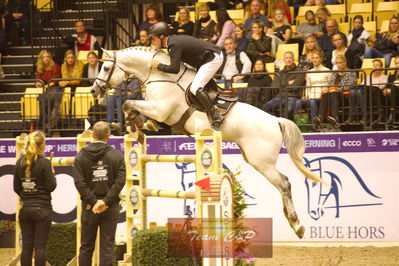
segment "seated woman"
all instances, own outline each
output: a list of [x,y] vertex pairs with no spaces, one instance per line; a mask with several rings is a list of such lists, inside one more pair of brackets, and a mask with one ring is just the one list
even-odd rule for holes
[[228,37],[230,37],[234,36],[235,23],[233,21],[226,10],[222,8],[220,8],[216,10],[216,17],[218,22],[216,26],[216,32],[213,38],[212,37],[212,41],[216,43],[216,45],[222,48],[223,48],[224,44],[224,40]]
[[274,10],[273,26],[270,30],[269,28],[267,34],[271,34],[277,37],[280,42],[276,44],[285,43],[292,37],[292,30],[290,25],[285,14],[284,10],[278,8]]
[[243,24],[238,24],[235,28],[234,33],[234,37],[236,41],[237,45],[236,49],[240,51],[244,51],[245,52],[247,48],[249,43],[249,39],[246,37],[247,33],[247,31],[244,26]]
[[190,19],[190,13],[188,9],[184,7],[183,7],[179,9],[177,21],[172,22],[171,27],[171,34],[185,35],[189,35],[192,36],[193,34],[194,28],[194,24]]
[[[260,108],[263,104],[271,99],[271,90],[266,88],[270,87],[272,80],[269,75],[261,74],[257,74],[249,76],[248,84],[247,88],[240,88],[238,93],[239,101],[252,105],[256,107]],[[257,73],[267,72],[264,62],[258,58],[255,63],[253,67],[252,72]]]
[[161,12],[159,6],[155,4],[151,4],[146,10],[146,17],[139,26],[136,36],[136,44],[138,44],[140,40],[139,35],[139,34],[141,31],[141,30],[145,29],[149,31],[152,26],[157,23],[164,20]]
[[301,111],[304,104],[310,107],[310,115],[311,121],[318,122],[320,123],[321,121],[316,120],[318,113],[323,114],[320,112],[318,112],[318,106],[322,92],[328,86],[328,82],[331,74],[330,72],[318,73],[309,73],[315,71],[327,71],[331,70],[327,68],[322,65],[323,52],[319,51],[315,51],[312,58],[313,66],[314,66],[306,75],[306,87],[304,96],[296,101],[295,114],[299,114]]
[[385,58],[385,65],[389,67],[392,56],[395,56],[399,54],[399,17],[391,17],[389,24],[389,30],[381,34],[377,34],[377,38],[374,42],[374,48],[367,46],[364,54],[364,58]]
[[39,119],[36,126],[38,128],[45,129],[48,127],[47,124],[49,120],[49,110],[52,118],[51,126],[54,127],[55,125],[55,117],[58,112],[60,102],[63,90],[59,85],[57,81],[49,81],[52,79],[60,78],[61,74],[60,67],[54,62],[52,53],[46,50],[42,50],[38,56],[36,67],[36,79],[39,79],[45,82],[45,84],[38,82],[35,83],[35,88],[44,87],[44,91],[43,94],[39,95],[38,100],[40,108],[39,115]]
[[305,41],[304,54],[300,56],[299,61],[299,66],[305,71],[306,71],[313,68],[314,66],[312,60],[313,62],[313,54],[316,52],[320,51],[320,48],[318,44],[317,39],[314,35],[308,35],[305,39]]
[[102,62],[99,62],[98,55],[94,52],[89,52],[87,56],[88,63],[85,64],[83,68],[83,73],[82,77],[91,79],[93,80],[88,80],[82,81],[81,85],[86,87],[91,86],[92,86],[100,71],[102,66]]
[[[77,59],[73,51],[71,50],[67,50],[64,57],[64,62],[61,67],[61,70],[62,78],[65,79],[82,78],[83,72],[83,64],[78,60]],[[79,86],[81,82],[80,80],[63,80],[59,82],[59,85],[63,88],[67,87],[71,87],[71,95],[74,95],[77,86]]]
[[[333,118],[337,119],[338,109],[338,97],[341,93],[345,96],[350,96],[349,101],[350,104],[349,117],[344,123],[350,123],[356,119],[355,110],[354,106],[352,102],[356,101],[356,93],[355,89],[357,82],[357,76],[356,72],[333,72],[330,78],[329,82],[330,86],[328,95],[329,95],[328,99],[331,101],[330,105],[332,110],[331,111]],[[343,71],[348,70],[347,66],[346,57],[342,55],[338,55],[336,59],[337,70]],[[362,110],[364,109],[364,104]]]
[[337,33],[332,36],[332,41],[335,48],[335,50],[333,50],[327,53],[325,57],[325,61],[324,63],[326,67],[333,70],[337,70],[336,62],[336,58],[338,55],[342,55],[346,57],[347,65],[348,63],[348,68],[352,69],[356,69],[361,67],[361,61],[359,58],[355,58],[355,57],[352,51],[346,47],[346,45],[342,36],[340,33]]
[[252,23],[252,36],[250,40],[247,48],[245,52],[254,64],[257,59],[261,59],[265,63],[269,63],[274,61],[274,59],[271,55],[271,47],[272,39],[264,33],[264,25],[261,21],[256,21]]
[[386,117],[385,116],[384,103],[386,107],[386,99],[387,101],[386,92],[386,85],[388,81],[387,75],[383,74],[382,70],[376,70],[382,68],[383,68],[383,62],[379,59],[375,59],[372,61],[373,67],[374,71],[370,76],[366,76],[365,81],[363,81],[363,85],[367,86],[367,89],[371,90],[372,96],[372,105],[377,105],[378,114],[378,118],[373,122],[379,123],[384,122]]
[[215,30],[216,22],[212,20],[209,14],[209,7],[206,3],[202,3],[199,7],[199,13],[200,15],[199,20],[197,20],[194,26],[194,30],[193,35],[195,37],[203,40],[210,41],[214,35],[215,34]]
[[347,38],[348,42],[348,49],[351,50],[355,57],[363,57],[365,50],[365,49],[368,45],[368,42],[374,42],[374,38],[369,32],[364,29],[363,24],[363,17],[360,15],[356,15],[353,19],[353,29]]

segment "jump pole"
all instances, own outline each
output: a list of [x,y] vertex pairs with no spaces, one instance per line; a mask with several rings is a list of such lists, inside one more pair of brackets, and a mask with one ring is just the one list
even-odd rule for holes
[[[146,136],[141,132],[125,135],[124,139],[126,170],[127,175],[125,188],[126,208],[127,244],[127,251],[124,256],[124,260],[118,262],[118,266],[131,265],[132,261],[131,255],[132,245],[132,240],[137,232],[140,230],[148,228],[147,205],[147,197],[155,197],[189,199],[194,199],[196,202],[196,218],[233,218],[232,199],[232,180],[228,175],[223,174],[222,161],[222,136],[220,131],[206,130],[195,134],[196,148],[196,155],[153,155],[147,154],[147,147]],[[197,182],[209,178],[210,188],[209,190],[197,186],[195,191],[175,191],[146,188],[147,174],[146,167],[149,162],[180,162],[195,163],[196,169],[196,178]],[[203,258],[203,266],[213,265],[228,266],[233,265],[233,258]],[[140,143],[136,141],[140,139]]]

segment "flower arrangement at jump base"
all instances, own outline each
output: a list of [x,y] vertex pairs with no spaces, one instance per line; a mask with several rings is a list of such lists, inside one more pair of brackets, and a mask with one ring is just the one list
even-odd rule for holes
[[15,221],[7,220],[0,220],[0,235],[7,232],[14,231],[15,231]]

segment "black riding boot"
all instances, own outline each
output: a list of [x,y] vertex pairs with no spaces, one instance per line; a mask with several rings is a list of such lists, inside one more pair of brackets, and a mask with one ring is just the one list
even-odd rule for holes
[[195,95],[197,99],[205,110],[211,122],[212,127],[216,130],[219,130],[220,127],[224,119],[224,118],[217,107],[213,105],[213,104],[207,93],[205,92],[203,88],[199,88],[196,93]]

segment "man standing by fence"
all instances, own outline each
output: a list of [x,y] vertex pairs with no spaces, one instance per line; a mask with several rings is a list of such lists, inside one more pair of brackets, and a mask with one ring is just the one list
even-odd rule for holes
[[82,203],[81,226],[81,243],[79,259],[79,265],[91,265],[92,257],[95,245],[96,236],[98,226],[100,229],[100,266],[113,265],[114,255],[114,246],[115,232],[119,217],[119,194],[125,183],[126,174],[124,158],[120,152],[106,144],[111,134],[109,124],[105,122],[97,122],[93,127],[93,142],[79,152],[75,158],[73,173],[75,185],[81,197]]

